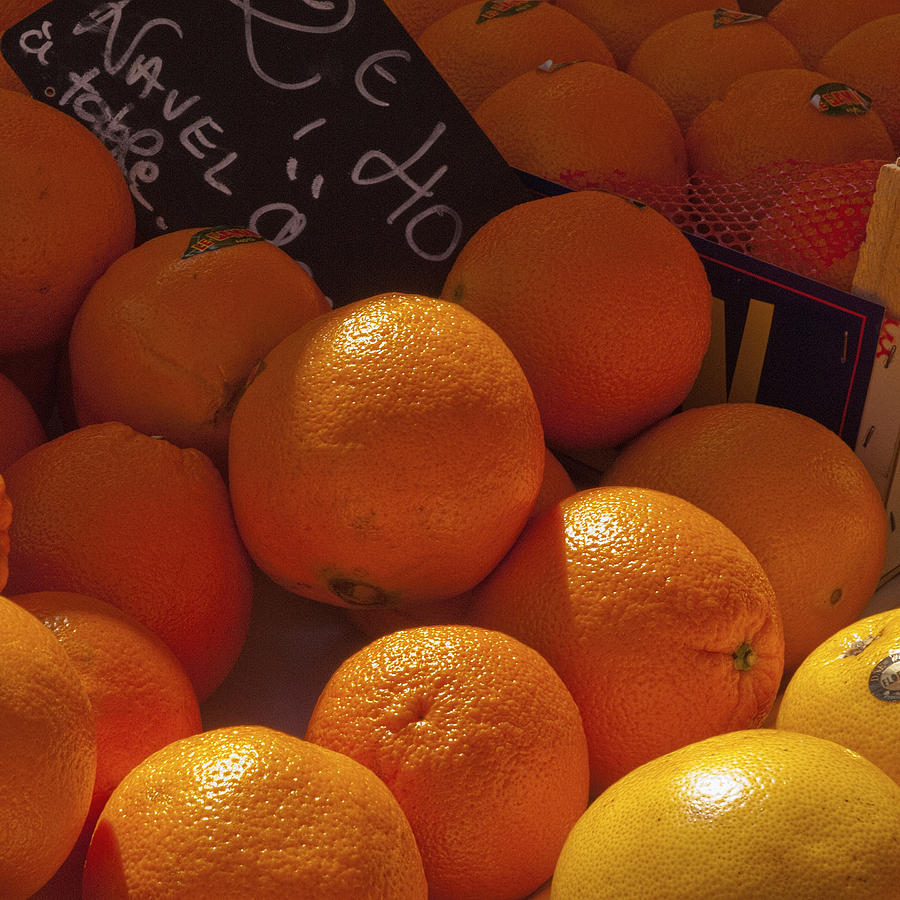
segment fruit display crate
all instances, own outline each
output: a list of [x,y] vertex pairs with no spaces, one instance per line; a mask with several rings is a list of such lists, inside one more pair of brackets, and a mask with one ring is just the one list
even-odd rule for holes
[[[711,341],[701,372],[682,408],[722,402],[757,402],[784,407],[811,417],[840,435],[864,462],[885,504],[890,532],[882,585],[900,572],[900,533],[896,524],[900,511],[900,402],[900,362],[894,362],[900,337],[900,320],[878,303],[775,266],[716,241],[685,232],[706,267],[714,298]],[[569,462],[583,469],[583,478],[588,481],[610,460],[610,451],[575,455]],[[558,194],[569,189],[521,171],[522,181],[539,196]],[[665,336],[655,333],[647,323],[647,353],[665,353]]]

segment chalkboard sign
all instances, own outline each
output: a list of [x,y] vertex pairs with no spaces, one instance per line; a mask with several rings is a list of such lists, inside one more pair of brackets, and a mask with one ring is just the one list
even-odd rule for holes
[[456,252],[470,235],[494,214],[532,197],[381,0],[54,0],[4,32],[0,52],[33,95],[83,122],[104,141],[124,171],[135,201],[139,241],[178,227],[238,226],[253,229],[304,264],[336,305],[386,290],[438,293]]

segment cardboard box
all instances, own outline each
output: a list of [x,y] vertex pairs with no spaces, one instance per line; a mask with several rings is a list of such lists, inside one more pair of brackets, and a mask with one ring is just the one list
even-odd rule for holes
[[900,466],[900,360],[896,359],[900,340],[900,319],[886,313],[881,329],[855,449],[872,476],[885,502],[889,526],[887,561],[882,583],[900,572],[900,532],[897,527],[897,521],[900,516],[900,478],[897,473]]

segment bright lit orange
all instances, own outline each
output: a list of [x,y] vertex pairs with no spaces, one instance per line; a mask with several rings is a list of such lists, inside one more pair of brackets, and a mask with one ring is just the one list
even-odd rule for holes
[[509,348],[489,326],[457,304],[421,295],[390,293],[350,303],[309,321],[270,351],[239,401],[232,420],[229,451],[229,487],[240,535],[259,566],[276,582],[298,594],[337,605],[387,606],[451,598],[473,586],[499,561],[526,522],[541,485],[545,456],[543,433],[531,386]]
[[407,814],[421,852],[431,897],[446,900],[518,900],[548,880],[565,837],[588,803],[588,756],[584,730],[573,698],[549,663],[530,648],[500,632],[457,625],[419,627],[394,632],[370,643],[340,665],[323,689],[308,722],[307,739],[352,756],[382,778]]
[[669,896],[700,898],[731,896],[752,880],[751,894],[766,898],[835,897],[846,895],[869,898],[893,896],[900,876],[900,859],[879,850],[883,842],[900,840],[900,787],[872,762],[836,743],[807,735],[760,728],[713,736],[660,757],[629,773],[596,800],[571,832],[558,861],[552,884],[552,900],[594,900],[598,897],[639,900],[665,892]]
[[786,673],[790,673],[817,644],[860,616],[880,581],[886,553],[887,518],[882,500],[863,462],[836,433],[803,414],[761,404],[724,403],[684,411],[657,424],[624,448],[602,476],[604,484],[629,484],[666,491],[691,501],[729,526],[758,558],[774,587],[784,626]]
[[531,522],[499,566],[474,590],[470,621],[503,631],[536,648],[560,674],[579,706],[588,739],[591,764],[591,791],[594,796],[631,769],[662,753],[712,734],[761,724],[772,706],[782,675],[784,644],[775,593],[760,564],[732,531],[698,507],[670,494],[635,488],[603,487],[581,490]]
[[425,900],[429,896],[420,856],[409,824],[393,795],[374,773],[350,758],[288,734],[262,726],[248,725],[210,730],[171,743],[136,766],[118,785],[101,815],[88,852],[84,876],[84,897],[118,898],[167,895],[183,897],[244,897],[259,900],[282,900],[286,896],[336,900],[371,898],[375,900]]

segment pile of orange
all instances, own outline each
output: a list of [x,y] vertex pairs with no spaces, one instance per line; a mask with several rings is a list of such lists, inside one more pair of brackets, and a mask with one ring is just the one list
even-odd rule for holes
[[591,60],[552,59],[515,77],[487,95],[473,111],[474,118],[510,166],[569,187],[606,187],[617,178],[648,184],[681,185],[688,177],[684,137],[671,109],[656,91],[629,73]]
[[897,61],[900,54],[900,4],[894,4],[897,12],[868,21],[855,28],[833,44],[821,57],[816,68],[836,81],[853,84],[872,98],[874,107],[883,121],[894,144],[895,154],[900,155],[900,80],[897,76]]
[[900,12],[900,2],[896,0],[857,0],[853,3],[847,3],[842,0],[778,0],[768,14],[768,21],[785,35],[799,50],[805,66],[815,69],[829,48],[853,31],[867,22]]
[[550,59],[559,62],[592,61],[615,68],[614,58],[595,30],[572,14],[546,0],[531,3],[489,2],[474,0],[461,6],[429,25],[418,38],[417,43],[449,86],[470,112],[489,94],[517,76],[533,69]]
[[780,68],[747,73],[732,82],[721,98],[713,101],[695,116],[685,135],[690,170],[731,180],[738,180],[756,169],[788,160],[808,161],[824,165],[832,165],[867,158],[890,158],[893,154],[893,143],[874,103],[869,103],[859,87],[853,84],[835,88],[833,80],[823,73],[802,68]]
[[687,130],[695,116],[720,97],[735,79],[749,72],[803,66],[799,53],[786,37],[763,18],[741,18],[720,9],[706,9],[681,16],[659,27],[644,39],[631,57],[626,71],[656,90],[671,108],[683,131]]
[[[440,297],[393,289],[333,307],[311,274],[288,254],[240,223],[206,223],[138,241],[127,179],[98,137],[74,119],[28,96],[14,82],[0,92],[0,895],[11,900],[194,896],[400,900],[554,900],[584,896],[727,895],[729,871],[754,873],[757,894],[874,896],[900,878],[896,854],[871,852],[900,839],[897,737],[888,711],[897,685],[897,617],[861,618],[885,565],[888,528],[883,501],[861,461],[834,432],[800,414],[750,403],[683,409],[710,345],[715,307],[704,261],[683,232],[646,202],[602,189],[624,181],[682,191],[693,168],[735,175],[784,154],[818,157],[804,192],[821,195],[825,168],[862,158],[870,176],[893,152],[886,60],[866,51],[876,23],[887,36],[900,12],[873,1],[831,23],[819,71],[803,67],[814,49],[806,26],[789,27],[801,0],[783,0],[771,17],[716,27],[713,11],[690,0],[387,1],[510,163],[576,189],[519,203],[484,222],[449,261]],[[871,109],[828,118],[808,102],[824,79],[851,81],[874,96]],[[0,31],[38,7],[31,1],[0,2]],[[698,58],[675,79],[669,51]],[[831,263],[834,277],[853,268],[852,248]],[[660,854],[640,857],[649,835]]]

